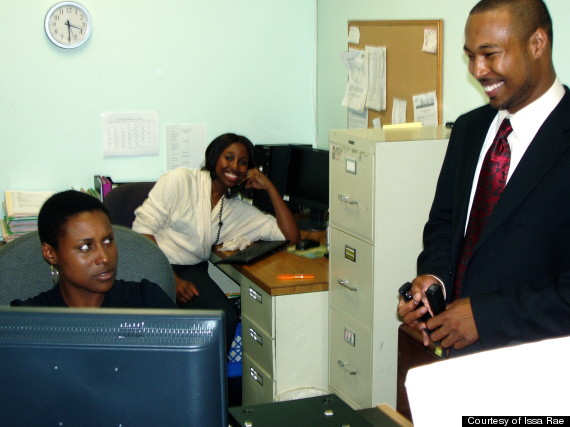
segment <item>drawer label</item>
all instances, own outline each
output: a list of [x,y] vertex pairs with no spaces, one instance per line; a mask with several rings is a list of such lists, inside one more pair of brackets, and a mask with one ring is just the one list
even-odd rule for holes
[[345,255],[344,255],[346,259],[355,263],[356,261],[356,249],[349,246],[345,245],[345,249],[344,251]]
[[344,327],[344,340],[349,344],[354,347],[355,347],[355,334],[353,331],[346,327]]
[[345,161],[345,172],[350,173],[356,175],[357,173],[357,161],[354,159],[346,158]]

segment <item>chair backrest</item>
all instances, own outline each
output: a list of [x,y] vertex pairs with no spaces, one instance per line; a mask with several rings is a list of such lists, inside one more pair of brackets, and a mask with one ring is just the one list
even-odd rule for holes
[[120,225],[131,228],[135,217],[134,212],[146,199],[148,194],[155,184],[155,182],[135,182],[122,184],[110,191],[105,197],[103,202],[109,212],[113,224]]
[[[36,230],[17,238],[0,248],[0,305],[9,305],[13,299],[27,299],[53,287],[50,277],[50,266],[43,258],[41,251],[41,244]],[[159,285],[175,302],[175,285],[174,276],[170,263],[158,246],[142,235],[122,226],[113,225],[114,234],[119,254],[117,273],[117,278],[130,281],[138,281],[146,279]]]

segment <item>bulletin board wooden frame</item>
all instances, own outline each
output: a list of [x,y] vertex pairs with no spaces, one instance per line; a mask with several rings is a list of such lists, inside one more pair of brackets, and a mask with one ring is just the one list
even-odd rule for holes
[[[442,125],[442,108],[443,20],[387,20],[385,21],[348,21],[348,31],[355,26],[360,29],[360,39],[358,44],[348,43],[348,48],[364,50],[365,46],[386,46],[386,110],[380,112],[370,109],[368,116],[368,127],[372,127],[372,122],[375,118],[380,117],[382,125],[391,124],[393,99],[400,98],[407,100],[406,123],[414,122],[413,101],[412,96],[428,92],[436,91],[437,101],[438,124]],[[437,29],[437,53],[429,53],[422,51],[424,40],[424,32],[426,28]]]

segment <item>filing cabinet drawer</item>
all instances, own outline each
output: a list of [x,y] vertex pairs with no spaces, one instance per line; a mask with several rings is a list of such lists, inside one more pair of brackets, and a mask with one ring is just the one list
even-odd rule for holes
[[371,330],[331,308],[330,329],[330,385],[348,396],[358,405],[362,408],[370,407],[372,388],[372,343]]
[[243,353],[255,361],[255,363],[272,376],[275,377],[274,366],[275,341],[262,329],[246,315],[242,315],[242,345]]
[[338,145],[331,144],[330,149],[331,153],[330,168],[330,212],[329,219],[332,224],[341,225],[349,231],[371,241],[373,240],[374,196],[373,190],[374,186],[374,156],[368,152]]
[[273,306],[274,302],[272,297],[256,285],[251,282],[246,285],[241,284],[241,296],[242,312],[248,313],[248,317],[252,320],[269,335],[273,336],[274,330],[272,324],[272,320]]
[[373,315],[374,288],[373,283],[374,271],[373,246],[331,226],[330,233],[330,276],[329,286],[331,306],[345,313],[367,325],[372,326]]
[[244,406],[262,403],[269,403],[273,402],[275,394],[275,382],[271,376],[246,355],[244,355],[242,359],[242,403]]

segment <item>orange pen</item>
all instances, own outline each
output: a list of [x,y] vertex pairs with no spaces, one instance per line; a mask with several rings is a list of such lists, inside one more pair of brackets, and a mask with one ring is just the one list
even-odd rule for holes
[[310,274],[282,274],[277,276],[278,279],[283,280],[289,280],[308,279],[314,279],[316,275]]

